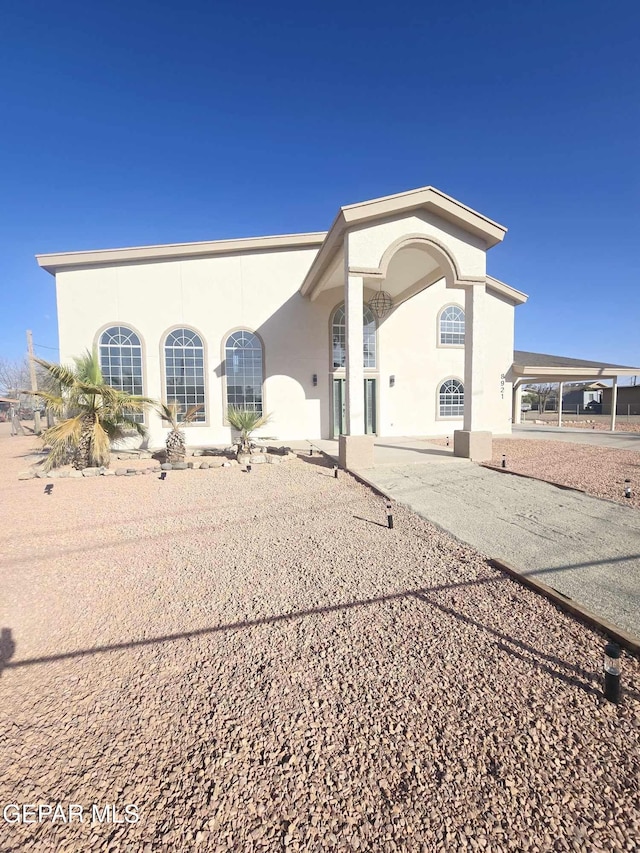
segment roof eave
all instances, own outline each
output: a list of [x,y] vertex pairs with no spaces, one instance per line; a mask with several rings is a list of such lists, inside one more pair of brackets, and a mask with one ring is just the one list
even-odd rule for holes
[[315,248],[323,243],[326,237],[326,232],[306,233],[188,243],[144,246],[50,254],[39,254],[35,256],[39,266],[54,275],[60,270],[92,266],[101,266],[149,261],[176,260],[248,252],[310,248]]

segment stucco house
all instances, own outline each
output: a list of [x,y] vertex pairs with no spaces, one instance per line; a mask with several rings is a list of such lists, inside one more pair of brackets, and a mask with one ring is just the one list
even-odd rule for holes
[[[148,396],[202,406],[195,423],[187,427],[188,445],[229,443],[232,434],[224,416],[230,404],[273,414],[267,433],[284,440],[340,437],[341,460],[347,465],[368,464],[372,457],[373,436],[454,435],[455,452],[475,459],[490,456],[490,433],[509,433],[513,411],[511,388],[515,308],[527,300],[524,294],[487,274],[487,252],[504,238],[506,228],[430,186],[341,208],[328,231],[232,240],[39,255],[38,264],[56,277],[61,362],[97,345],[105,375],[111,383]],[[155,413],[146,414],[150,446],[161,446],[167,428]]]

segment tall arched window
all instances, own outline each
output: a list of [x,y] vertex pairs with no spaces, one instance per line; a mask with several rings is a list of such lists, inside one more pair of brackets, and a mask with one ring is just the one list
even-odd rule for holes
[[[346,317],[344,303],[334,311],[332,323],[332,359],[333,369],[344,368],[346,361]],[[363,308],[363,368],[376,368],[376,324],[374,314],[366,304]]]
[[227,405],[262,414],[263,410],[263,355],[261,342],[257,335],[245,330],[232,333],[225,342],[225,366]]
[[439,341],[441,345],[448,345],[463,346],[465,341],[465,315],[463,309],[455,305],[449,305],[440,313],[439,328]]
[[447,379],[441,385],[439,389],[439,417],[459,417],[463,416],[464,404],[464,386],[459,380],[453,379]]
[[180,408],[177,420],[182,420],[189,407],[196,405],[201,406],[194,418],[194,422],[202,422],[206,421],[205,400],[204,349],[202,341],[198,334],[188,328],[180,328],[169,333],[166,339],[164,349],[165,364],[166,398],[168,403],[177,402]]
[[[99,346],[100,365],[104,381],[115,389],[136,395],[143,395],[142,352],[140,340],[137,334],[125,326],[112,326],[105,330],[100,337]],[[141,413],[131,414],[132,419],[140,423],[144,423],[144,415]]]

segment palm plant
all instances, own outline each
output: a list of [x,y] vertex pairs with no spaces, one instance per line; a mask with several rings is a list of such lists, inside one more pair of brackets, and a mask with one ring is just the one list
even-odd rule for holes
[[171,429],[167,436],[165,444],[166,452],[166,461],[171,463],[184,461],[186,453],[186,442],[184,433],[180,428],[186,424],[191,423],[202,406],[201,404],[189,406],[180,421],[181,407],[177,401],[172,401],[166,404],[161,402],[155,404],[156,410],[164,420],[169,422]]
[[239,432],[239,453],[249,453],[251,448],[251,439],[254,432],[270,422],[272,416],[270,414],[264,415],[254,411],[233,406],[229,406],[227,413],[227,419],[232,428]]
[[49,454],[45,463],[45,471],[63,464],[71,459],[73,467],[77,469],[109,465],[111,443],[123,437],[127,431],[135,430],[140,436],[145,434],[145,428],[133,418],[153,401],[148,398],[118,390],[105,383],[103,377],[96,347],[91,352],[87,350],[84,355],[74,358],[74,367],[51,363],[40,359],[34,359],[58,385],[60,391],[52,390],[35,392],[59,421],[44,431],[41,437],[44,445],[49,447]]

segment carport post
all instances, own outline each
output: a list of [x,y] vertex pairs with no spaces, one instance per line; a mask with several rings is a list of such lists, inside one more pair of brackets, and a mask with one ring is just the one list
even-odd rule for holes
[[618,377],[616,376],[613,380],[612,390],[611,405],[611,414],[610,429],[612,432],[615,431],[616,416],[617,402],[617,389]]
[[558,385],[558,427],[562,427],[562,411],[563,389],[563,382],[559,382]]

